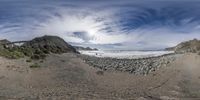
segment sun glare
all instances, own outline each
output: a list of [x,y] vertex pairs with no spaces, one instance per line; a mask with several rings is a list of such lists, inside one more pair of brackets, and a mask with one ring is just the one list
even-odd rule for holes
[[90,37],[95,36],[96,32],[95,30],[91,29],[87,31],[89,36],[92,36]]

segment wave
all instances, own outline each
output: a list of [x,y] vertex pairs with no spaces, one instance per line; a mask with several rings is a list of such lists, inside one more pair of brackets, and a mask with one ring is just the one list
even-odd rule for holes
[[163,55],[168,54],[175,53],[172,51],[151,51],[153,50],[149,51],[135,51],[127,50],[129,51],[124,50],[126,51],[122,50],[108,50],[104,51],[78,51],[82,54],[89,55],[89,56],[104,57],[119,58],[129,59],[138,58],[143,58],[154,57]]

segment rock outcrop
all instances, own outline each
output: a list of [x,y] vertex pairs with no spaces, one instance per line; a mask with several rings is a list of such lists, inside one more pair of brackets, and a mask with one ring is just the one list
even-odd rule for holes
[[165,49],[168,50],[172,50],[176,52],[177,53],[184,53],[191,52],[195,53],[200,51],[200,40],[194,39],[189,41],[183,42],[174,47],[168,48]]

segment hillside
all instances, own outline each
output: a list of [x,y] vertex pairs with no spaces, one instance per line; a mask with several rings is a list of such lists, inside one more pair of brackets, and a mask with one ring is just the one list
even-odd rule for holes
[[73,46],[72,46],[66,42],[61,38],[56,36],[44,36],[35,38],[34,39],[23,44],[22,47],[30,47],[30,48],[39,50],[43,52],[59,53],[65,53],[69,52],[78,53]]
[[34,59],[38,59],[45,58],[46,56],[46,54],[54,53],[54,54],[71,53],[79,53],[75,48],[66,42],[61,38],[56,36],[41,36],[43,37],[38,37],[33,39],[29,41],[24,42],[24,44],[20,46],[15,45],[16,42],[10,42],[7,40],[2,40],[0,41],[1,45],[0,47],[2,48],[0,52],[0,55],[9,58],[20,58],[26,56],[30,57]]
[[194,52],[199,52],[200,50],[200,40],[194,39],[192,40],[188,40],[190,41],[183,42],[174,47],[168,48],[165,49],[168,50],[172,50],[176,52],[177,53],[181,53],[192,52],[196,53]]

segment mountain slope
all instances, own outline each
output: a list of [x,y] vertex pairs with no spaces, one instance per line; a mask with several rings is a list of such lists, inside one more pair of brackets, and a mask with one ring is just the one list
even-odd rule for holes
[[183,42],[174,47],[168,48],[165,49],[168,50],[172,50],[176,52],[177,53],[181,53],[192,52],[196,52],[200,51],[200,40],[194,39],[192,40],[188,40],[190,41]]
[[34,38],[34,39],[29,41],[25,43],[20,47],[26,56],[28,56],[32,58],[33,59],[42,59],[46,57],[46,54],[55,53],[55,54],[70,53],[79,53],[75,48],[66,42],[61,38],[57,36],[49,36],[45,35],[45,36]]
[[33,40],[22,42],[25,44],[21,45],[15,45],[15,43],[20,43],[20,41],[14,42],[10,42],[7,40],[0,40],[0,56],[2,56],[8,58],[20,58],[25,56],[30,57],[34,59],[42,59],[46,57],[46,54],[55,53],[55,54],[68,53],[79,53],[75,48],[66,42],[61,38],[56,36],[41,36],[43,37],[39,37],[32,39]]
[[57,36],[42,36],[44,37],[40,37],[34,38],[34,39],[23,44],[22,47],[29,47],[33,49],[39,50],[43,52],[59,53],[68,53],[66,52],[78,53],[73,46],[72,46],[66,42],[61,38]]

